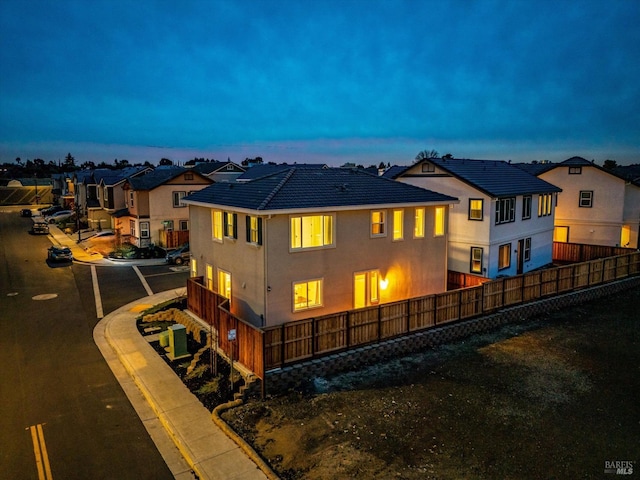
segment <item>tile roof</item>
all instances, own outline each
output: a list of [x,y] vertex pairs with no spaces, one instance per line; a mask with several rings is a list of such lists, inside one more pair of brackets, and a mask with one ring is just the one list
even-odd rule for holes
[[431,163],[455,177],[492,197],[500,197],[527,194],[561,192],[560,188],[545,181],[506,161],[495,160],[453,159],[431,158],[422,161],[419,163]]
[[233,172],[241,172],[245,170],[245,169],[229,161],[223,162],[213,161],[215,162],[199,162],[194,165],[193,170],[203,174],[208,175],[215,172],[222,171],[227,171],[228,164],[233,166]]
[[244,173],[237,178],[237,181],[244,181],[253,180],[268,175],[295,167],[302,169],[325,169],[329,167],[325,164],[295,164],[291,165],[285,164],[259,164],[248,168]]
[[128,178],[127,181],[134,190],[151,190],[178,176],[187,170],[186,168],[178,166],[173,166],[169,168],[157,169],[146,174]]
[[185,203],[193,202],[263,211],[280,210],[322,208],[391,204],[424,203],[458,203],[457,198],[369,174],[355,169],[331,168],[302,168],[290,166],[286,169],[248,182],[215,183],[184,198]]

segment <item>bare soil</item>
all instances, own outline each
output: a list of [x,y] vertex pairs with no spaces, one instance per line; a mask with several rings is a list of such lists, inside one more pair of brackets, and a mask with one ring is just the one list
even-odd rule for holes
[[247,404],[226,413],[223,418],[256,449],[283,479],[567,479],[616,478],[604,473],[605,461],[634,461],[634,473],[624,478],[639,478],[640,460],[640,292],[636,289],[574,308],[548,314],[525,324],[507,326],[499,330],[336,377],[311,379],[309,389]]

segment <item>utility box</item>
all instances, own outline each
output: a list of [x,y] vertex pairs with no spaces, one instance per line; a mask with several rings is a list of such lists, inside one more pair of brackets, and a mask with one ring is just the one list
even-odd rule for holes
[[168,330],[159,333],[158,336],[159,341],[159,345],[162,347],[168,347],[170,342],[169,340],[170,334]]
[[187,336],[186,327],[181,324],[174,324],[168,328],[169,336],[169,348],[168,357],[173,360],[189,357],[190,355],[187,348]]

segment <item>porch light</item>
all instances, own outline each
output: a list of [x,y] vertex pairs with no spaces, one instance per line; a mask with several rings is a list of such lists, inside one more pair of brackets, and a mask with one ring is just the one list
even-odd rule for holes
[[381,290],[386,290],[386,287],[387,289],[389,283],[388,279],[383,279],[381,278],[379,282],[379,283]]

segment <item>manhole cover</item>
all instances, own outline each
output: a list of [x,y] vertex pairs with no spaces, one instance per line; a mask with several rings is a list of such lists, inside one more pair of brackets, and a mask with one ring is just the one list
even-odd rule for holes
[[18,292],[11,292],[6,295],[9,297],[17,296],[18,294]]
[[57,298],[58,295],[56,294],[40,294],[42,295],[37,295],[33,297],[32,296],[32,300],[47,300]]

